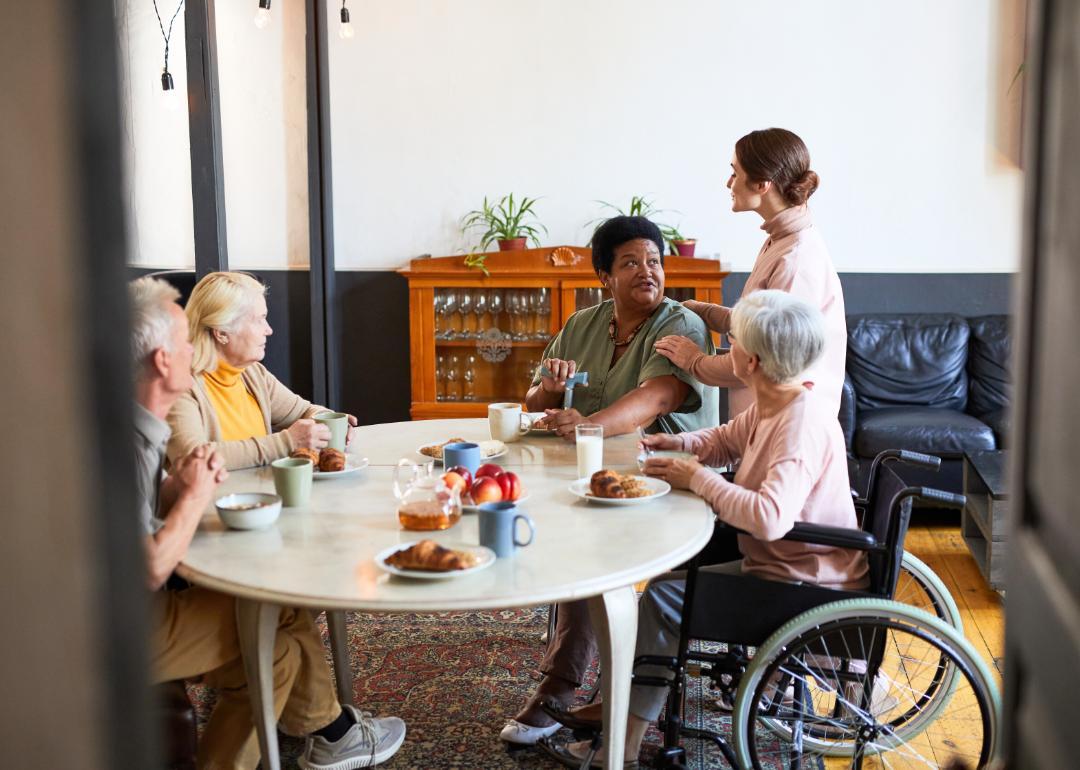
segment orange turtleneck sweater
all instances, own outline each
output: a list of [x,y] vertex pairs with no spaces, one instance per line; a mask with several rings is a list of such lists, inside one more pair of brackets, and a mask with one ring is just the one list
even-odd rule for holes
[[242,378],[243,369],[238,369],[219,359],[218,368],[212,372],[208,371],[204,373],[204,383],[207,396],[216,414],[221,433],[221,441],[232,441],[267,435],[266,421],[255,397],[247,388]]

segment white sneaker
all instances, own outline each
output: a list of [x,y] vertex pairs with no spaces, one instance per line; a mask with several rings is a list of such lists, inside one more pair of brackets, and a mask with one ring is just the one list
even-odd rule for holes
[[298,761],[302,770],[352,770],[374,766],[387,760],[397,752],[403,743],[406,732],[405,723],[398,717],[374,718],[370,713],[362,712],[350,705],[342,705],[352,716],[355,722],[341,739],[332,743],[321,736],[311,735],[307,736],[304,754]]
[[526,746],[533,746],[541,739],[551,736],[563,726],[559,722],[547,727],[535,727],[510,719],[502,729],[499,736],[502,741],[512,744]]

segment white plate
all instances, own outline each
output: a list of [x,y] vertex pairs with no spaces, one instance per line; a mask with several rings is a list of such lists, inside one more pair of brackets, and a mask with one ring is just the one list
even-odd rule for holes
[[[486,441],[474,442],[479,444],[481,451],[481,463],[484,463],[507,454],[507,447],[503,442],[495,440],[484,440]],[[443,460],[441,457],[437,458],[427,455],[420,451],[423,448],[433,444],[426,444],[417,448],[416,453],[421,457],[428,461],[432,461],[438,465],[443,465]],[[489,455],[485,452],[494,452]]]
[[395,576],[425,580],[440,580],[454,578],[474,573],[490,566],[496,561],[496,555],[491,549],[484,546],[458,543],[439,543],[446,547],[474,553],[479,556],[480,560],[476,566],[466,569],[437,572],[433,571],[401,569],[386,563],[386,559],[395,553],[412,546],[418,541],[396,544],[375,555],[375,562],[381,569]]
[[534,436],[555,436],[557,435],[556,431],[547,429],[532,427],[537,420],[544,417],[546,413],[540,412],[535,412],[531,413],[527,413],[530,419],[530,428],[527,435]]
[[[478,512],[480,507],[479,505],[469,505],[462,503],[462,510],[469,513]],[[516,504],[520,504],[529,499],[530,495],[526,493],[513,502]]]
[[340,471],[325,472],[315,469],[313,476],[314,480],[325,480],[347,476],[369,466],[369,458],[346,455],[346,468]]
[[644,476],[634,476],[634,478],[641,479],[653,493],[649,496],[633,498],[603,498],[594,496],[589,493],[590,485],[590,478],[580,479],[571,483],[568,490],[578,497],[593,503],[605,505],[620,506],[636,505],[647,503],[670,492],[671,486],[665,481],[656,478]]

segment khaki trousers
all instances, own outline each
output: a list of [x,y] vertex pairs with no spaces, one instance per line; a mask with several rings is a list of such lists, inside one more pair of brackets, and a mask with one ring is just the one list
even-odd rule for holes
[[[158,591],[153,598],[153,624],[150,650],[153,682],[159,682],[203,676],[205,682],[219,693],[217,703],[199,743],[198,766],[205,769],[230,768],[254,769],[259,763],[259,750],[237,636],[234,597],[196,587],[181,591]],[[285,733],[302,737],[333,722],[341,711],[331,679],[325,648],[309,610],[282,608],[274,644],[273,663],[273,695],[275,715]]]

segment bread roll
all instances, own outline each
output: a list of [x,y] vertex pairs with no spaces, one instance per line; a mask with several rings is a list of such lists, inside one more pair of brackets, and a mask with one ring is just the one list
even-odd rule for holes
[[321,451],[318,467],[321,472],[333,472],[345,470],[346,464],[346,459],[344,453],[339,450],[330,448],[326,448]]
[[423,540],[405,549],[396,552],[386,559],[386,563],[399,569],[406,569],[432,571],[450,571],[467,569],[477,564],[478,558],[475,554],[446,548],[430,540]]
[[593,474],[590,480],[590,490],[591,494],[597,497],[610,498],[625,498],[626,494],[621,482],[619,475],[615,472],[607,469],[603,469]]
[[319,450],[305,447],[294,449],[290,455],[291,458],[309,460],[315,467],[319,467],[320,457]]

